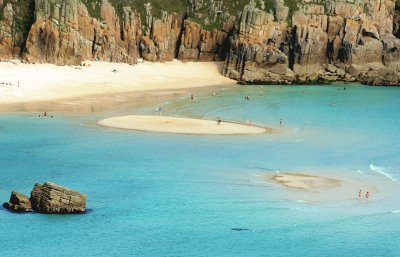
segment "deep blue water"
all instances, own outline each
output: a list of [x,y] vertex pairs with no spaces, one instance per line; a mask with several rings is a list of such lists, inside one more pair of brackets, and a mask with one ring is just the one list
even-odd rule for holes
[[[217,96],[212,96],[212,91],[202,91],[194,103],[186,97],[171,99],[162,104],[164,112],[179,116],[202,117],[212,119],[220,115],[224,120],[245,121],[276,127],[283,117],[283,133],[279,135],[235,136],[192,136],[136,132],[98,127],[94,123],[99,119],[118,114],[108,113],[80,116],[76,114],[56,114],[55,119],[40,119],[31,113],[0,115],[0,200],[7,201],[12,190],[28,194],[36,182],[52,181],[87,194],[90,211],[83,215],[13,214],[1,208],[0,256],[344,256],[398,256],[400,251],[400,175],[400,88],[366,87],[354,84],[343,90],[343,86],[307,86],[289,87],[265,86],[263,96],[259,95],[260,87],[238,87],[217,91]],[[374,201],[374,195],[368,203],[352,200],[315,203],[301,202],[288,196],[288,189],[265,181],[263,175],[280,171],[308,171],[324,175],[347,176],[391,187],[388,194]],[[153,113],[154,105],[128,111],[132,113]],[[251,101],[243,100],[249,94]]]

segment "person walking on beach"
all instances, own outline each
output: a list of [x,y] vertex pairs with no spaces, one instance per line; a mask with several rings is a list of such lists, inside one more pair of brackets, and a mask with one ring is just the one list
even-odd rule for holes
[[156,107],[156,109],[155,109],[157,114],[160,115],[161,115],[162,110],[161,107]]
[[220,117],[217,117],[217,125],[220,125],[221,121]]
[[192,95],[190,97],[193,102],[194,99],[194,94],[190,94]]
[[358,194],[358,198],[361,199],[362,194],[362,190],[360,189]]
[[369,198],[369,192],[366,192],[366,193],[365,197],[367,201]]

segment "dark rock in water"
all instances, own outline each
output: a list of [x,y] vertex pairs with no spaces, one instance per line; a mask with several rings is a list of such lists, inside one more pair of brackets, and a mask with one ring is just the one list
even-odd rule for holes
[[86,195],[80,193],[72,190],[68,188],[57,185],[46,181],[43,185],[36,183],[31,193],[31,199],[32,207],[35,212],[50,214],[65,214],[82,213],[86,212]]
[[248,231],[251,229],[243,228],[233,228],[230,230],[237,231]]
[[4,207],[9,210],[15,212],[32,212],[31,202],[28,197],[20,193],[13,191],[11,194],[9,202],[4,203],[3,206]]

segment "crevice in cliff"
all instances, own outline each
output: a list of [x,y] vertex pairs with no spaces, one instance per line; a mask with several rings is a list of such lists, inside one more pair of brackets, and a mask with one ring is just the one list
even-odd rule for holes
[[185,22],[188,18],[188,14],[186,12],[183,17],[178,38],[175,48],[175,50],[174,54],[175,54],[174,58],[178,59],[179,57],[180,45],[181,47],[183,35],[185,26]]
[[22,13],[19,16],[16,21],[15,29],[22,34],[22,41],[19,42],[20,51],[17,55],[21,58],[26,49],[26,44],[31,28],[35,21],[35,0],[29,0],[26,5],[22,5],[21,4],[20,9]]
[[93,32],[94,33],[92,45],[92,58],[95,59],[96,44],[97,34],[95,29]]
[[400,38],[400,0],[396,0],[395,11],[394,9],[393,26],[393,34],[398,38]]
[[289,63],[289,68],[293,70],[293,68],[295,60],[295,55],[297,43],[297,26],[294,26],[291,31],[290,33],[289,40],[289,57],[288,55]]

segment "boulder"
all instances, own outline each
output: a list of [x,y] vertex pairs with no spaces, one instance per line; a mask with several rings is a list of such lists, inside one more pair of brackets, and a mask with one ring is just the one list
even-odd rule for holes
[[31,202],[28,197],[20,193],[13,191],[12,191],[9,202],[5,202],[2,206],[9,210],[15,212],[32,212]]
[[72,190],[68,188],[57,185],[46,181],[43,185],[38,183],[34,187],[31,193],[31,199],[32,207],[35,212],[50,214],[65,214],[82,213],[86,212],[86,195],[80,193]]

